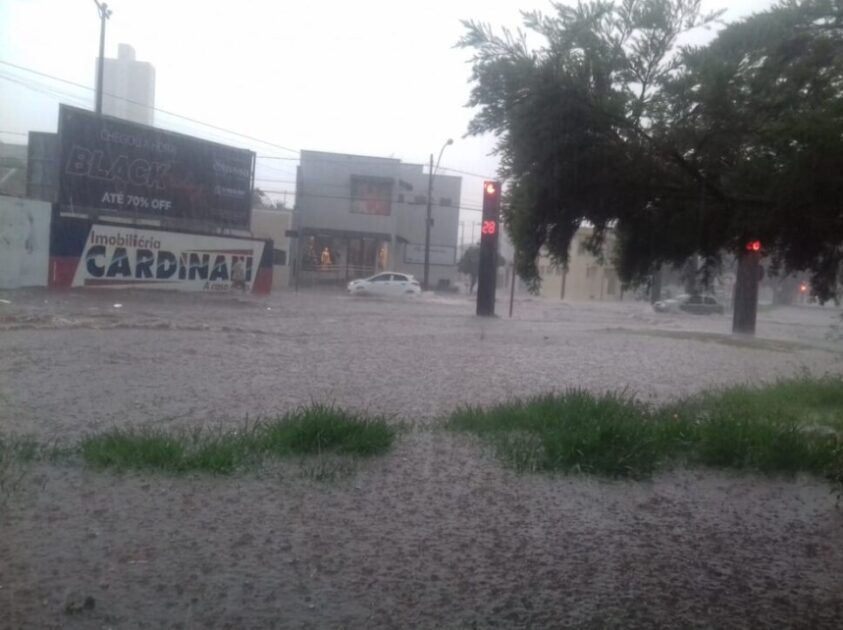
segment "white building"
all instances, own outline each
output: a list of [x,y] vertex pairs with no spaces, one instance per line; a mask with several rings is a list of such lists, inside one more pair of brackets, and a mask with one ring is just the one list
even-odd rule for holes
[[151,63],[136,61],[134,47],[120,43],[118,47],[118,59],[104,58],[103,89],[103,113],[137,123],[152,126],[154,122],[155,88],[155,70]]
[[[429,174],[422,165],[404,164],[398,159],[358,156],[302,150],[297,182],[294,228],[298,233],[297,246],[293,261],[299,272],[299,279],[307,284],[342,284],[350,279],[367,276],[386,269],[410,273],[423,281],[425,248],[425,223]],[[455,283],[461,178],[437,174],[433,178],[431,217],[429,284],[431,288],[451,286]]]

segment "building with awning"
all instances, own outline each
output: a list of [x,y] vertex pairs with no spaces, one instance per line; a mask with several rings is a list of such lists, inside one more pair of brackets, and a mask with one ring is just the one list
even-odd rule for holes
[[[399,159],[350,155],[302,150],[296,185],[296,206],[293,215],[293,231],[296,235],[293,256],[294,273],[302,284],[342,285],[352,279],[369,276],[387,269],[422,277],[424,272],[425,228],[429,174],[423,165],[402,163]],[[436,174],[433,179],[433,191],[431,205],[430,268],[430,286],[435,288],[453,285],[457,279],[456,263],[461,177]]]

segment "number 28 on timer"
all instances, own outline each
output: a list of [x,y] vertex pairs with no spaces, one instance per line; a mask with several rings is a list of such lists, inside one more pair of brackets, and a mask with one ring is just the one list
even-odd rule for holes
[[492,220],[487,220],[482,222],[481,233],[487,235],[494,235],[496,232],[496,221]]

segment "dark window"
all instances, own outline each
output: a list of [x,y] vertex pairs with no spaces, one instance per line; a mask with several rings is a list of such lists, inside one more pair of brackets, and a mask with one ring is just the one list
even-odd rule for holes
[[419,204],[426,204],[426,196],[424,195],[416,195],[414,198],[414,203]]
[[273,249],[273,264],[282,266],[287,264],[287,253],[285,250]]
[[393,274],[392,277],[393,281],[401,282],[405,282],[407,281],[407,277],[403,275],[399,274]]
[[376,282],[382,282],[389,281],[390,277],[390,274],[380,274],[380,275],[372,277],[369,281]]
[[384,178],[370,177],[351,175],[351,213],[387,216],[391,214],[392,187],[392,181]]

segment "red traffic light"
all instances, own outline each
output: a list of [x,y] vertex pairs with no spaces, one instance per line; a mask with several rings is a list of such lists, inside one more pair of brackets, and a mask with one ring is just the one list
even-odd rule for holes
[[762,247],[760,240],[755,240],[747,243],[746,246],[746,250],[750,252],[760,252]]
[[488,195],[495,195],[497,192],[497,185],[493,182],[485,182],[484,187],[484,192]]

